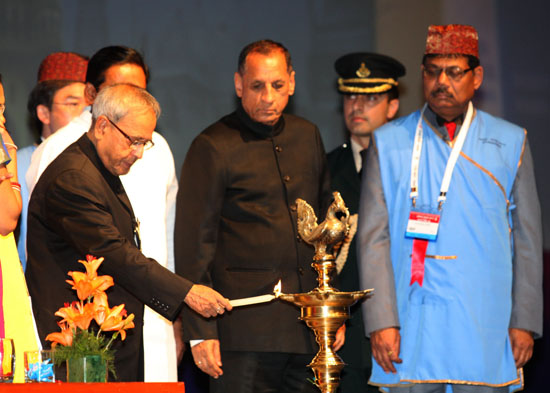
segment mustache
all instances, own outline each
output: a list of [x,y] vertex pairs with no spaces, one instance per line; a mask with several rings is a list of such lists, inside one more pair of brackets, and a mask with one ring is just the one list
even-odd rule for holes
[[431,96],[435,96],[439,94],[443,94],[447,96],[448,97],[452,97],[452,95],[448,90],[447,88],[443,86],[440,86],[430,92]]

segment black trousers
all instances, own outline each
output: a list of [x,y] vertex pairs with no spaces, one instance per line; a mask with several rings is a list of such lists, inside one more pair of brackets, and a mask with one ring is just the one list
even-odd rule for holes
[[286,353],[221,351],[223,375],[217,379],[210,378],[210,393],[319,393],[318,388],[312,383],[313,373],[307,366],[315,355],[309,355]]

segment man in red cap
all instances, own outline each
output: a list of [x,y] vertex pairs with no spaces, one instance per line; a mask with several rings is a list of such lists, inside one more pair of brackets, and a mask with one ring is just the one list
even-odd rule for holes
[[375,287],[376,295],[363,304],[365,331],[370,336],[374,361],[370,384],[387,387],[392,392],[444,392],[451,387],[453,392],[511,392],[523,384],[521,367],[531,358],[534,338],[542,335],[542,229],[531,154],[525,130],[473,107],[471,100],[481,85],[484,71],[479,62],[477,31],[469,25],[430,26],[422,67],[424,96],[427,102],[423,109],[383,126],[374,133],[373,148],[367,151],[365,179],[362,183],[358,234],[361,285],[365,288]]
[[28,103],[28,109],[33,120],[33,124],[40,133],[41,139],[45,139],[59,129],[67,124],[75,117],[79,115],[85,105],[84,94],[85,80],[88,58],[78,54],[69,52],[56,52],[47,56],[40,65],[38,73],[38,82],[30,95]]
[[29,196],[29,191],[25,180],[25,176],[30,164],[32,154],[41,142],[80,114],[86,105],[84,97],[85,79],[88,61],[87,57],[71,52],[55,52],[44,58],[39,67],[37,83],[30,94],[27,106],[30,116],[32,129],[34,136],[34,143],[19,150],[17,166],[20,178],[23,206],[20,221],[20,227],[18,241],[18,253],[24,269],[26,268],[26,244],[27,212]]

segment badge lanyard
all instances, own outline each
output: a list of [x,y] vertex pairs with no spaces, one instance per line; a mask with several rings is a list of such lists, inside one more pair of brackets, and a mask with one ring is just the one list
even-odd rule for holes
[[[438,199],[439,205],[437,210],[441,210],[443,204],[446,200],[446,196],[457,160],[463,146],[469,130],[473,113],[473,104],[469,102],[466,116],[456,141],[453,147],[447,163],[442,182]],[[410,181],[411,187],[410,196],[414,207],[416,204],[416,199],[418,195],[418,188],[419,166],[422,148],[423,133],[422,120],[427,103],[422,111],[417,125],[411,162],[411,174]]]
[[[411,276],[410,286],[416,281],[422,286],[424,271],[424,261],[428,240],[436,240],[439,226],[440,214],[412,211],[410,214],[406,232],[406,237],[413,237],[413,242]],[[442,211],[442,207],[445,202],[454,169],[468,133],[471,123],[473,112],[473,104],[469,102],[466,116],[455,143],[454,144],[449,158],[447,162],[440,189],[440,193],[438,199],[438,211]],[[412,206],[416,208],[416,200],[418,196],[418,189],[419,167],[422,149],[423,133],[422,120],[427,104],[425,104],[420,115],[417,125],[416,130],[411,161],[410,192],[410,197],[412,201]]]

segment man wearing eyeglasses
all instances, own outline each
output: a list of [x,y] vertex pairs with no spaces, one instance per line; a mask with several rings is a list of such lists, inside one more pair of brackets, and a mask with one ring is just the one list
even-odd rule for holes
[[[331,175],[331,184],[333,189],[340,192],[353,218],[351,232],[341,249],[337,259],[337,268],[339,275],[339,289],[346,291],[359,291],[359,282],[356,252],[355,232],[357,227],[357,214],[359,205],[362,158],[370,144],[372,132],[395,116],[399,107],[398,88],[398,78],[405,74],[405,68],[401,63],[391,57],[379,54],[362,52],[346,54],[335,61],[335,68],[338,74],[338,90],[342,95],[343,112],[346,129],[349,134],[349,140],[328,154],[327,158]],[[346,363],[346,367],[342,370],[339,392],[344,393],[349,392],[368,391],[377,392],[376,388],[367,384],[371,369],[371,353],[369,340],[365,337],[360,303],[351,308],[351,317],[346,323],[346,341],[339,354]]]
[[473,107],[471,100],[481,85],[484,71],[479,62],[477,31],[469,25],[429,26],[425,54],[422,67],[424,95],[427,102],[422,109],[382,127],[373,134],[374,149],[368,149],[366,161],[366,176],[362,184],[358,234],[361,284],[364,288],[374,287],[376,295],[363,304],[365,331],[370,336],[374,361],[370,384],[389,388],[389,392],[445,392],[450,386],[454,392],[509,392],[523,385],[522,366],[532,357],[533,339],[542,335],[542,244],[540,210],[534,177],[532,158],[525,130]]
[[[177,182],[172,154],[166,141],[158,132],[153,132],[150,142],[139,140],[132,140],[134,134],[115,121],[120,130],[129,136],[130,140],[109,122],[113,133],[130,145],[134,145],[134,150],[140,154],[141,159],[136,161],[136,154],[125,157],[122,161],[117,163],[117,170],[129,168],[125,173],[118,173],[140,226],[141,251],[148,257],[153,259],[161,265],[173,271],[174,267],[173,250],[173,228],[175,217],[175,200],[177,189]],[[88,103],[94,103],[98,92],[107,87],[119,83],[129,83],[142,88],[146,88],[148,77],[148,69],[141,55],[134,49],[121,46],[110,46],[101,49],[91,57],[87,70],[85,96]],[[177,358],[175,338],[172,323],[155,311],[147,303],[144,311],[143,338],[144,357],[140,361],[145,364],[137,378],[150,382],[170,382],[177,381]],[[79,116],[45,140],[35,151],[27,177],[27,181],[31,189],[48,165],[67,148],[90,129],[92,122],[92,116],[89,105]],[[31,296],[39,297],[40,290],[33,288],[35,282],[40,284],[41,278],[36,271],[41,265],[41,256],[34,246],[36,241],[29,223],[28,248],[29,264],[27,274]],[[51,327],[41,329],[39,320],[39,334],[42,339],[51,331]],[[48,324],[54,322],[47,317]]]
[[[155,147],[145,151],[142,158],[135,163],[129,173],[120,177],[140,225],[142,243],[141,248],[144,254],[173,271],[174,267],[173,250],[173,228],[175,213],[175,198],[177,190],[177,181],[172,153],[166,140],[158,133],[154,132],[152,137]],[[30,191],[47,166],[64,150],[90,129],[92,122],[91,108],[96,96],[103,88],[118,83],[129,83],[143,88],[147,86],[149,71],[143,57],[135,49],[123,46],[109,46],[100,49],[93,55],[87,68],[86,79],[85,98],[88,105],[81,114],[44,141],[33,154],[31,164],[26,177]],[[145,310],[144,343],[145,382],[169,382],[177,380],[177,359],[175,340],[172,324],[146,306]],[[147,185],[142,179],[148,179]]]
[[[26,274],[39,334],[44,346],[49,345],[44,339],[48,334],[58,330],[55,312],[65,303],[76,299],[65,280],[69,271],[82,270],[77,260],[84,259],[87,254],[106,258],[98,273],[113,276],[115,286],[109,290],[109,301],[113,304],[124,304],[129,313],[135,313],[135,326],[125,340],[114,343],[117,381],[143,381],[143,329],[144,304],[168,320],[175,320],[185,303],[206,318],[224,313],[224,308],[232,309],[229,302],[214,290],[191,282],[173,273],[141,252],[139,225],[130,200],[119,177],[128,173],[133,165],[143,156],[145,147],[150,146],[160,109],[156,100],[142,88],[128,84],[118,84],[102,88],[94,102],[91,128],[53,161],[43,173],[32,194],[29,206],[29,252],[29,264]],[[142,182],[147,184],[150,180],[143,177]]]

